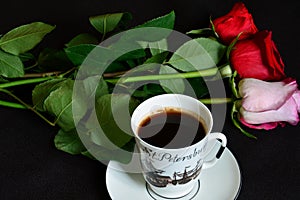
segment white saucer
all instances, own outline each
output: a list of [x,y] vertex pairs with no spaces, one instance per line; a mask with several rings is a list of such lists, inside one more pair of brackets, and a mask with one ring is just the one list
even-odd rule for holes
[[[217,164],[211,168],[203,170],[200,175],[200,179],[198,185],[194,188],[193,192],[183,198],[179,198],[183,200],[191,199],[195,200],[199,199],[212,200],[233,200],[237,198],[241,187],[241,173],[237,162],[235,158],[228,148],[226,148]],[[135,162],[136,158],[132,158],[135,165],[135,169],[137,173],[128,172],[126,168],[133,165],[131,163],[127,166],[115,161],[110,161],[106,173],[106,181],[107,189],[112,200],[154,200],[152,199],[161,200],[167,199],[158,196],[149,189],[138,168],[141,167],[137,164],[140,162]],[[208,156],[212,156],[216,154],[215,152],[219,149],[219,144],[216,144]]]

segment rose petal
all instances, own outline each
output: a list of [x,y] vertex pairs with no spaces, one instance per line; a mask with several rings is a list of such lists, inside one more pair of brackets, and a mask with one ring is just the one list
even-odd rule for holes
[[251,112],[247,111],[241,107],[240,110],[241,117],[246,123],[251,124],[263,124],[273,122],[287,122],[293,125],[295,125],[299,122],[298,107],[297,103],[296,102],[293,97],[292,97],[285,102],[280,108],[276,110],[272,110],[261,112]]
[[268,63],[270,67],[269,72],[270,70],[270,76],[271,74],[274,79],[275,80],[279,80],[283,77],[285,76],[284,69],[284,64],[281,57],[279,52],[273,40],[272,39],[272,32],[270,31],[263,31],[262,34],[264,38],[264,43],[270,45],[261,46],[261,48],[265,48],[264,51],[263,61],[265,58],[265,63]]
[[285,81],[277,82],[267,82],[256,79],[250,78],[240,80],[239,85],[239,92],[243,100],[242,104],[243,108],[247,111],[254,112],[260,112],[270,110],[275,110],[282,106],[293,94],[297,89],[297,84],[295,80],[289,79]]
[[299,114],[300,112],[300,91],[298,90],[294,92],[292,96],[292,97],[297,105],[297,109]]
[[258,30],[255,24],[254,23],[252,15],[249,12],[245,5],[241,2],[236,2],[230,12],[225,15],[213,20],[213,23],[216,31],[220,37],[224,44],[229,45],[242,31],[243,33],[239,39],[245,39],[250,37],[254,34],[258,32]]
[[[243,124],[248,127],[254,129],[260,129],[269,130],[273,129],[277,127],[279,123],[277,122],[273,122],[256,125],[253,125],[246,122],[245,121],[242,117],[240,120],[242,123]],[[284,126],[284,124],[282,123],[283,125],[281,126]]]
[[280,81],[286,77],[284,70],[284,63],[283,63],[274,41],[272,39],[272,32],[264,30],[257,33],[252,38],[240,40],[235,44],[234,49],[230,53],[230,61],[231,65],[237,72],[241,78],[254,78],[266,81]]

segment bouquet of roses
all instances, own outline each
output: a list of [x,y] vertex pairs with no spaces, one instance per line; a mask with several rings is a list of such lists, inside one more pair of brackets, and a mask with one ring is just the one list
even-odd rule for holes
[[296,81],[292,78],[286,77],[284,70],[284,64],[277,49],[275,44],[272,39],[272,32],[265,30],[259,31],[255,25],[252,16],[248,11],[243,3],[236,3],[232,9],[228,14],[213,21],[216,30],[223,44],[234,45],[234,49],[231,51],[230,58],[231,67],[238,73],[237,81],[239,81],[238,86],[238,92],[234,92],[237,98],[243,99],[235,103],[239,112],[239,120],[245,125],[251,128],[258,129],[273,129],[279,125],[283,126],[286,122],[295,125],[299,122],[300,102],[299,90]]
[[[174,28],[175,16],[173,12],[127,30],[127,22],[133,17],[128,13],[116,13],[90,17],[90,24],[101,34],[96,36],[88,33],[80,34],[68,42],[63,49],[44,49],[37,56],[30,51],[56,27],[40,22],[36,22],[18,27],[0,36],[0,93],[7,94],[0,97],[0,105],[31,110],[51,125],[58,125],[60,129],[54,139],[55,147],[71,154],[80,154],[103,160],[115,159],[126,163],[130,158],[127,153],[134,150],[134,140],[130,132],[126,118],[140,102],[152,96],[164,93],[188,93],[187,85],[193,90],[194,96],[205,103],[233,102],[231,114],[232,121],[245,135],[254,138],[256,137],[244,130],[244,127],[268,130],[287,123],[295,125],[299,122],[300,102],[300,93],[295,79],[285,76],[283,62],[273,40],[271,31],[259,31],[255,25],[252,16],[243,3],[236,3],[229,13],[221,17],[211,20],[209,28],[193,30],[185,34],[177,34],[185,40],[170,52],[170,37],[177,33],[170,31]],[[219,80],[230,83],[233,95],[229,98],[207,98],[209,91],[206,86],[206,81]],[[32,94],[32,103],[26,103],[9,89],[31,83],[34,87]],[[129,112],[123,112],[123,107],[127,108]]]

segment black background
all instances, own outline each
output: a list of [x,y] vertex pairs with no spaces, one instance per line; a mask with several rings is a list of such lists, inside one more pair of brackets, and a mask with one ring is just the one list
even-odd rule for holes
[[[53,139],[58,129],[47,124],[30,111],[0,107],[0,200],[7,200],[27,199],[32,200],[52,199],[63,200],[83,200],[110,199],[105,186],[105,176],[106,166],[100,163],[81,156],[73,156],[57,150],[54,146]],[[185,32],[189,30],[207,27],[209,22],[209,15],[214,18],[227,14],[236,1],[232,0],[199,0],[195,1],[187,0],[178,1],[108,0],[83,0],[19,1],[11,1],[1,2],[0,17],[0,33],[2,34],[20,25],[35,21],[41,21],[56,25],[55,31],[48,35],[40,45],[60,48],[72,38],[81,32],[94,32],[88,21],[89,16],[117,12],[131,12],[134,18],[131,25],[137,25],[151,19],[168,13],[174,9],[176,16],[175,30]],[[243,178],[241,191],[238,200],[247,200],[259,199],[268,200],[295,200],[300,198],[300,186],[299,173],[300,167],[299,158],[300,126],[288,126],[270,131],[253,131],[258,136],[258,140],[252,140],[242,135],[227,118],[223,131],[228,139],[228,146],[237,159],[241,168]],[[254,18],[256,25],[260,30],[267,29],[273,31],[273,39],[277,45],[286,66],[286,74],[300,81],[299,69],[300,65],[300,36],[300,29],[298,28],[300,21],[300,7],[296,1],[268,0],[253,1],[249,0],[244,2]],[[30,98],[30,93],[23,93],[23,98]]]

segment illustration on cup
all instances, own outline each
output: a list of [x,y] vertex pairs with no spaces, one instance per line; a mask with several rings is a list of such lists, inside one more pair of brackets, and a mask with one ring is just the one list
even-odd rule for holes
[[153,185],[157,187],[165,187],[169,184],[175,185],[180,184],[184,184],[196,178],[200,173],[202,167],[201,162],[201,160],[198,161],[196,166],[192,169],[188,169],[192,166],[186,166],[182,169],[184,170],[180,172],[177,171],[173,172],[173,178],[169,177],[171,176],[167,176],[161,175],[166,171],[158,169],[154,167],[149,159],[146,159],[146,164],[142,167],[146,167],[148,168],[146,172],[145,173],[145,177],[148,182]]

